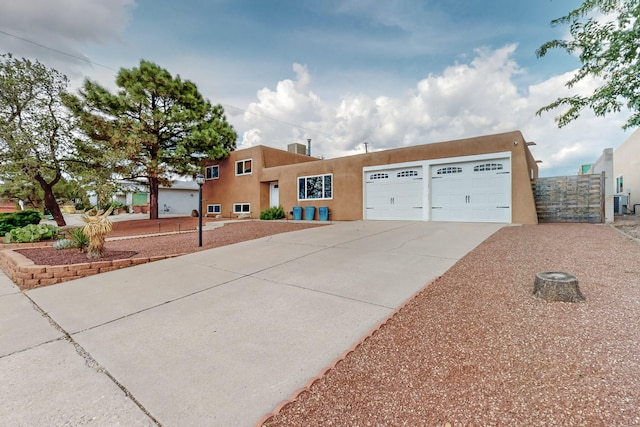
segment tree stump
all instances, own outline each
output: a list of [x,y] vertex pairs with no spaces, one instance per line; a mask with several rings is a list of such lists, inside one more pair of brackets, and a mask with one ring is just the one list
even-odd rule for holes
[[577,302],[583,302],[585,299],[578,286],[578,280],[574,275],[563,272],[541,272],[536,274],[534,289],[534,295],[539,298],[548,301]]

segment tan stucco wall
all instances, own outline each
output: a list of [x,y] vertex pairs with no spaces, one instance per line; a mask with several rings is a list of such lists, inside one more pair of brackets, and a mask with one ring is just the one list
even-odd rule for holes
[[640,128],[631,134],[628,139],[623,142],[618,148],[614,150],[613,157],[613,184],[615,192],[615,183],[618,176],[623,175],[623,193],[627,195],[627,190],[631,189],[631,199],[629,208],[632,209],[632,205],[640,202]]
[[[206,166],[219,165],[219,178],[206,181],[203,187],[203,212],[207,211],[206,206],[210,204],[220,204],[223,217],[236,216],[231,214],[234,203],[249,203],[251,207],[251,214],[253,218],[259,217],[260,211],[266,209],[269,205],[269,183],[260,183],[260,171],[268,167],[317,161],[317,159],[298,154],[263,146],[258,146],[231,152],[227,159],[219,161],[207,161]],[[252,161],[252,174],[236,176],[236,162],[249,159]]]
[[[204,204],[221,203],[223,215],[227,217],[234,203],[250,203],[254,218],[269,205],[269,182],[277,181],[279,185],[279,202],[287,212],[294,206],[329,206],[332,220],[358,220],[363,218],[363,167],[372,166],[496,153],[510,152],[512,169],[512,223],[535,224],[537,219],[530,178],[532,172],[537,177],[537,165],[526,145],[521,133],[517,131],[508,133],[394,149],[334,159],[321,160],[260,146],[233,152],[228,159],[220,162],[220,179],[207,181],[203,189]],[[297,177],[333,173],[333,200],[297,201]],[[252,157],[253,163],[253,174],[235,177],[235,161]],[[273,166],[262,168],[265,163]]]

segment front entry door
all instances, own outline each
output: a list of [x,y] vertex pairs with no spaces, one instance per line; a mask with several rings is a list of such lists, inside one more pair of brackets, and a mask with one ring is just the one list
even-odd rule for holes
[[270,185],[270,207],[278,207],[279,205],[279,193],[278,182],[271,182]]

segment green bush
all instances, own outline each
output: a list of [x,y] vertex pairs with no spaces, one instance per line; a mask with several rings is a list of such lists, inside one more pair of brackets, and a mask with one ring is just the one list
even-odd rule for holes
[[88,247],[89,243],[89,239],[84,232],[83,226],[82,227],[74,228],[69,230],[70,239],[75,243],[75,247],[79,249],[82,253]]
[[123,203],[118,201],[112,201],[100,206],[99,210],[107,211],[108,209],[113,208],[111,215],[114,215],[116,211],[120,209],[124,210],[127,206]]
[[4,235],[13,229],[23,227],[30,224],[38,224],[43,217],[42,213],[36,210],[26,210],[10,213],[0,213],[0,235]]
[[260,219],[263,220],[274,220],[281,219],[285,217],[285,213],[282,207],[278,206],[279,207],[272,207],[265,210],[260,213]]
[[34,242],[42,240],[50,239],[58,234],[58,227],[48,224],[30,224],[20,228],[15,228],[5,234],[3,241],[5,243],[21,243]]

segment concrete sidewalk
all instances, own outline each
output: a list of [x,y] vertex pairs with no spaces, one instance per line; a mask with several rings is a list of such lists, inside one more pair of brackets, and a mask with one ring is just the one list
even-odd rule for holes
[[0,390],[4,405],[0,405],[0,425],[81,425],[251,426],[328,365],[433,278],[441,274],[503,225],[419,222],[366,221],[346,222],[283,234],[102,274],[22,293],[4,277],[0,277]]

